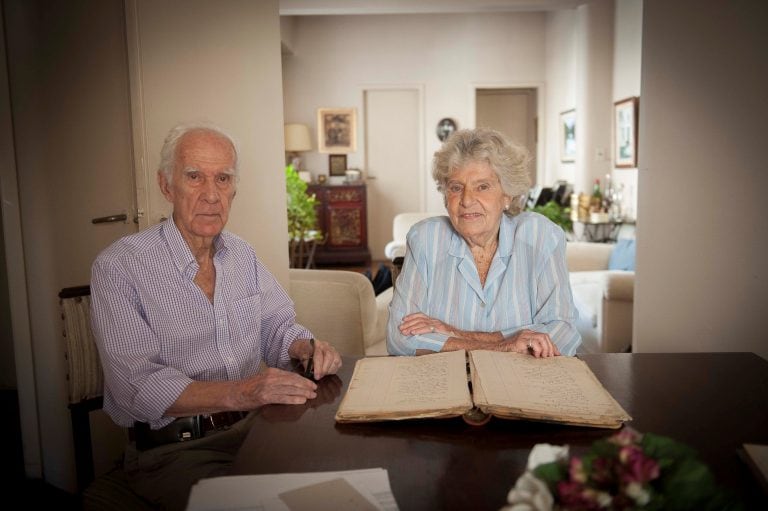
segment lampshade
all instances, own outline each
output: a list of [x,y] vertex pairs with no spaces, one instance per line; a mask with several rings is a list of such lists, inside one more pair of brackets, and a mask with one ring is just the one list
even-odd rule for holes
[[312,149],[310,134],[309,129],[305,124],[287,124],[284,126],[285,148],[285,152],[293,152],[308,151]]

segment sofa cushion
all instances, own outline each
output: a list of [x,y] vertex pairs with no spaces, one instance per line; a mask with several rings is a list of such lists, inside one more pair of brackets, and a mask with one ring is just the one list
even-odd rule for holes
[[612,251],[608,264],[608,270],[616,270],[635,271],[635,239],[619,239],[616,243]]

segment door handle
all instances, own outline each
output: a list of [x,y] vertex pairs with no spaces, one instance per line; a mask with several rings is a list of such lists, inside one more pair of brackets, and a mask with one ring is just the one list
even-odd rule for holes
[[102,217],[92,219],[93,224],[105,223],[120,222],[124,222],[128,219],[126,214],[118,214]]

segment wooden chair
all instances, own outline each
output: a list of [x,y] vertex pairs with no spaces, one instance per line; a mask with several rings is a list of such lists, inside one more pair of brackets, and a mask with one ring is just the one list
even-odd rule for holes
[[65,355],[67,362],[68,395],[72,426],[78,487],[81,492],[94,478],[94,467],[91,441],[90,412],[103,408],[103,374],[97,349],[92,334],[90,320],[90,286],[79,286],[62,289],[59,295],[65,342]]

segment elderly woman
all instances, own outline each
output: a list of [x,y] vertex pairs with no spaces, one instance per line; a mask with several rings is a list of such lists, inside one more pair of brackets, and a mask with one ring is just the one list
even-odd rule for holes
[[521,211],[530,185],[527,171],[528,153],[524,148],[512,144],[501,134],[491,129],[457,130],[434,156],[433,177],[444,198],[448,216],[430,218],[415,225],[408,233],[406,255],[390,307],[387,341],[389,354],[408,355],[464,349],[478,349],[527,353],[537,357],[574,354],[582,340],[574,325],[577,315],[571,293],[565,261],[566,240],[562,229],[539,214]]

